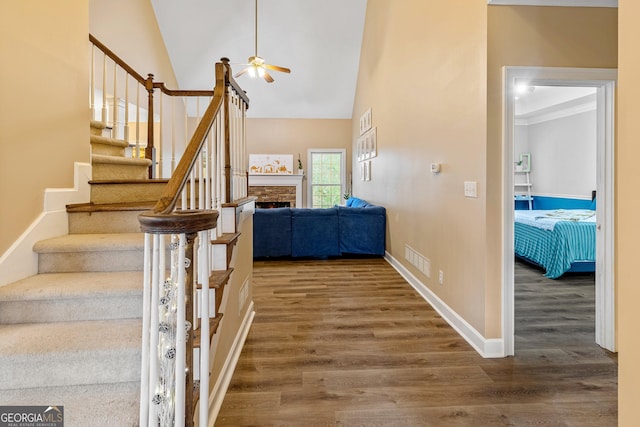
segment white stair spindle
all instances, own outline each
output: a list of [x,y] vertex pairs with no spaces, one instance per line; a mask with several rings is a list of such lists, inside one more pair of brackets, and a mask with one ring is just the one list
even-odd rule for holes
[[185,235],[181,233],[180,237],[178,261],[177,313],[176,320],[176,341],[175,372],[175,426],[184,426],[185,422],[185,400],[186,386],[185,381],[186,359],[186,336],[185,325],[186,319],[185,296],[185,288],[186,274],[185,263],[186,259],[185,255],[186,239]]
[[201,298],[200,302],[201,310],[201,323],[200,370],[200,389],[199,408],[200,426],[208,426],[209,400],[209,376],[210,344],[209,339],[210,333],[209,314],[209,282],[208,277],[211,270],[209,264],[211,246],[208,231],[200,231],[200,241],[203,247],[203,252],[200,259],[202,264],[202,275],[200,279],[201,287]]
[[152,265],[151,261],[152,245],[152,235],[145,233],[144,247],[143,270],[143,294],[142,341],[141,380],[139,425],[143,426],[148,425],[149,412],[152,395],[150,392],[149,375],[151,350],[150,349],[150,332],[151,291],[152,287],[151,274]]
[[107,124],[108,115],[107,94],[107,55],[103,53],[103,71],[102,75],[103,79],[102,84],[102,108],[101,121],[105,124]]

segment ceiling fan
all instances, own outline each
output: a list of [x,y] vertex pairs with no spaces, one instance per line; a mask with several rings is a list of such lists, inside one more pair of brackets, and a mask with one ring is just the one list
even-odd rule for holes
[[258,0],[255,0],[255,26],[254,30],[255,40],[255,55],[249,57],[247,67],[234,75],[234,79],[247,73],[253,78],[258,77],[264,78],[264,80],[271,84],[274,80],[267,70],[289,73],[292,71],[288,68],[265,63],[264,59],[258,55],[257,51],[258,39],[258,11],[257,6]]

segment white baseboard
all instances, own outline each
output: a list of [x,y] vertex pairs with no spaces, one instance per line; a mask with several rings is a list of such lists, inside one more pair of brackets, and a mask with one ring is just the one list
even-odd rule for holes
[[390,254],[386,251],[385,258],[409,283],[443,318],[455,330],[484,358],[498,358],[505,357],[503,339],[489,339],[485,338],[474,328],[452,309]]
[[241,326],[222,368],[220,376],[218,377],[209,397],[209,426],[213,427],[230,383],[245,342],[255,316],[254,305],[252,300],[246,313]]
[[0,287],[29,276],[37,274],[38,268],[38,255],[32,251],[33,246],[37,241],[67,234],[68,230],[68,219],[66,209],[66,204],[83,203],[90,201],[90,187],[88,183],[91,178],[91,164],[76,162],[74,166],[74,188],[60,189],[51,188],[45,190],[43,211],[37,218],[0,258]]

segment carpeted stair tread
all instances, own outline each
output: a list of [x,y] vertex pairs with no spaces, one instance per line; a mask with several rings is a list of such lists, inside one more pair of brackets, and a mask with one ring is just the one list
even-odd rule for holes
[[169,179],[110,179],[108,180],[90,180],[88,184],[95,185],[110,185],[133,184],[167,184],[169,181]]
[[93,120],[90,121],[90,126],[91,128],[100,129],[100,130],[105,129],[108,127],[107,124],[101,121]]
[[144,246],[144,233],[111,233],[109,234],[72,234],[39,241],[34,244],[34,251],[41,254],[47,253],[84,252],[106,252],[129,251],[138,249],[142,251]]
[[141,319],[112,319],[106,320],[44,323],[31,323],[7,325],[0,325],[0,358],[13,355],[45,355],[49,353],[71,353],[128,349],[134,348],[138,350],[141,346]]
[[55,273],[38,274],[12,283],[0,288],[0,302],[11,301],[48,300],[59,298],[72,299],[111,296],[115,294],[129,296],[141,295],[143,283],[143,273],[138,271],[129,271],[125,272],[89,272]]
[[89,426],[93,427],[134,426],[138,425],[140,388],[139,381],[116,383],[34,388],[30,389],[24,389],[4,390],[0,395],[0,405],[58,405],[64,407],[64,418],[66,426]]
[[122,320],[110,320],[0,325],[0,366],[11,366],[11,369],[0,369],[0,389],[30,388],[48,386],[59,386],[104,383],[131,382],[139,380],[140,370],[140,355],[141,319],[124,319]]
[[130,202],[128,203],[109,203],[103,204],[89,203],[73,204],[67,205],[67,212],[70,213],[85,212],[89,213],[94,212],[109,212],[132,211],[144,211],[152,209],[156,202]]
[[92,154],[91,159],[93,164],[98,164],[123,165],[137,166],[148,167],[152,165],[152,161],[148,159],[142,159],[136,158],[115,156],[102,154]]
[[125,148],[129,146],[129,144],[127,141],[99,135],[90,135],[90,142],[93,144],[111,145],[117,147]]
[[139,270],[129,272],[53,273],[45,273],[29,277],[0,288],[0,323],[5,324],[48,322],[67,322],[71,321],[140,318],[142,314],[142,300],[143,274]]

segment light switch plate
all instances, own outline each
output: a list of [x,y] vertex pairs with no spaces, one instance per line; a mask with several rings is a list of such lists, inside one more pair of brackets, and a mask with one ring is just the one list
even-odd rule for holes
[[474,181],[465,181],[464,184],[464,193],[465,197],[476,198],[477,196],[477,183]]

